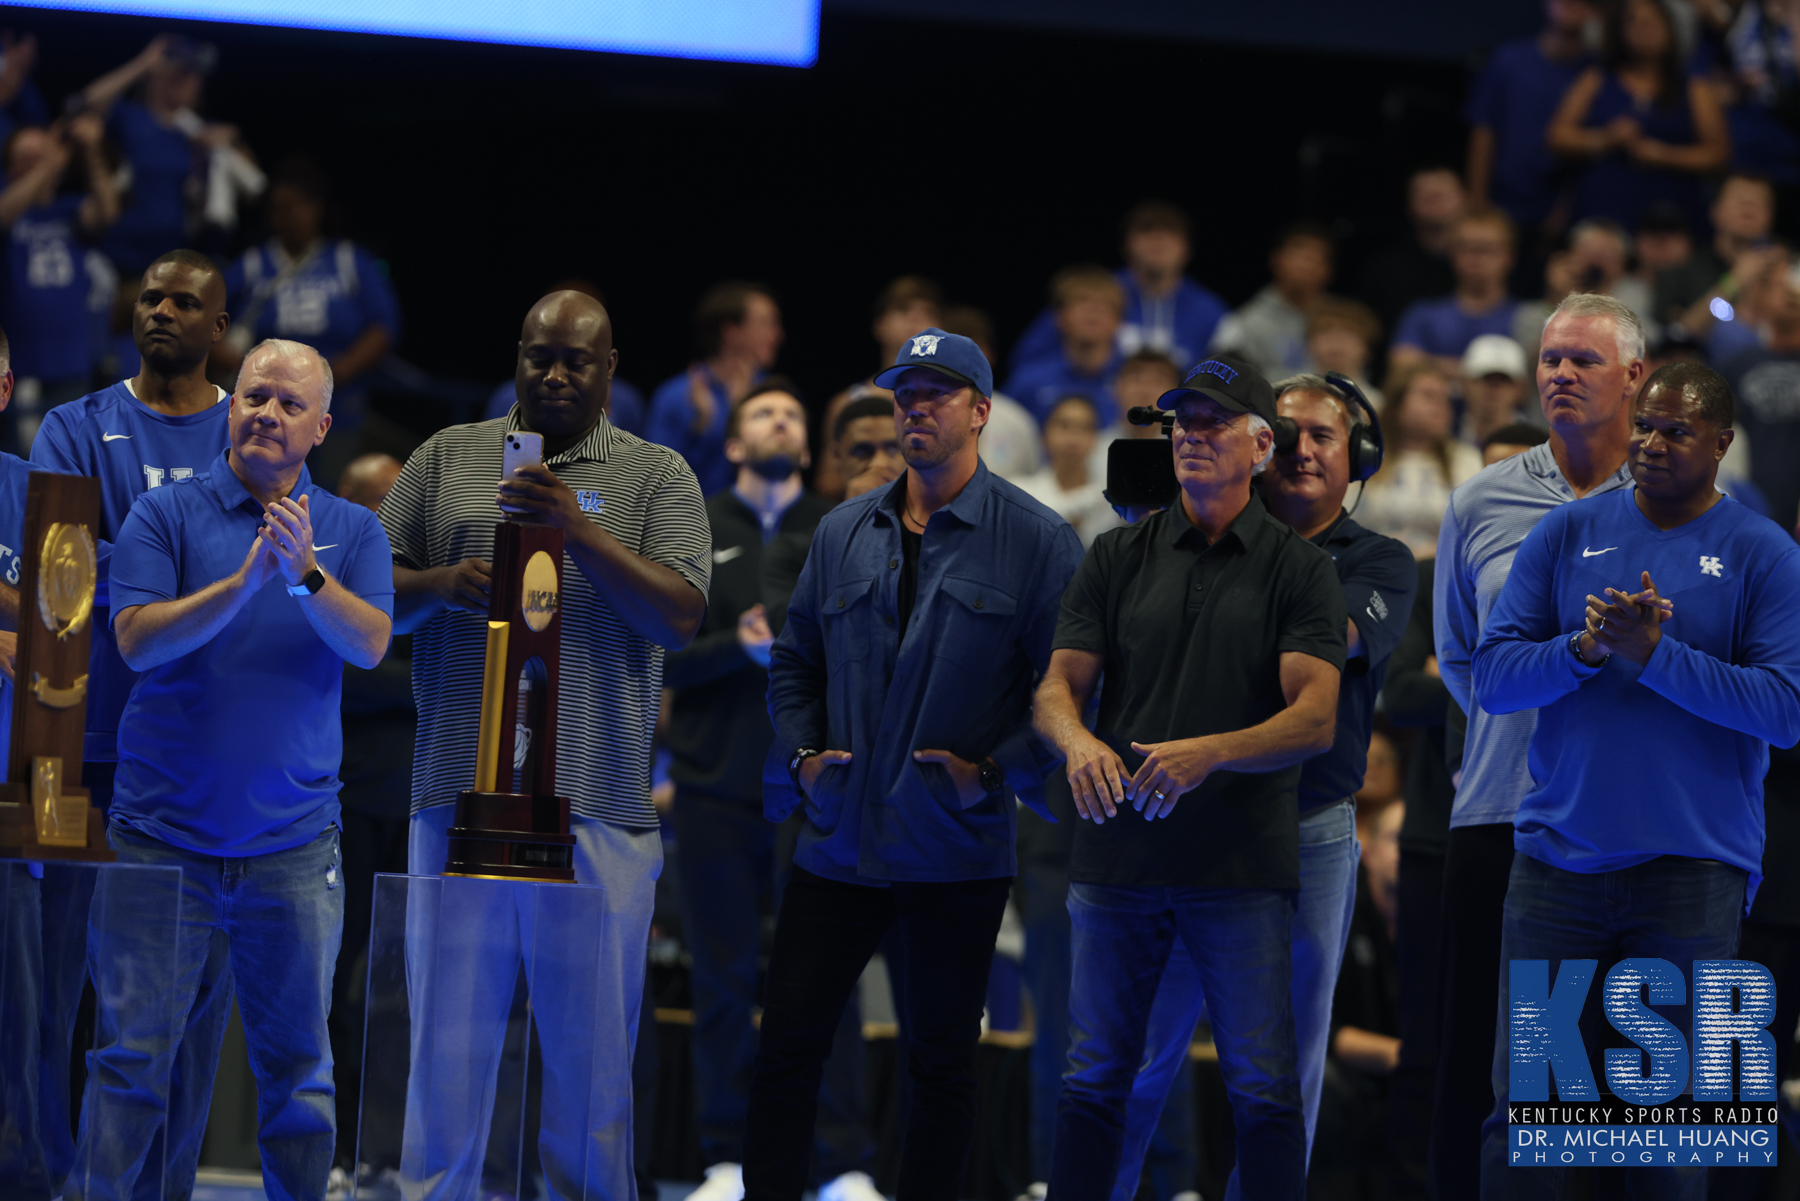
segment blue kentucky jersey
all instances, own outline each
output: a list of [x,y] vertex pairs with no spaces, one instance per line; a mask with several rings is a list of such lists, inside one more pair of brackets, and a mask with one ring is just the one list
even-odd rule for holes
[[[0,451],[0,581],[16,589],[20,581],[22,563],[21,550],[30,463]],[[0,772],[4,772],[8,759],[12,707],[14,688],[11,680],[0,675]]]
[[276,239],[264,245],[251,248],[225,272],[229,307],[234,323],[247,328],[256,341],[274,337],[296,340],[314,347],[329,359],[346,351],[371,325],[382,324],[396,341],[400,333],[400,312],[393,288],[378,261],[349,241],[321,242],[298,261],[290,260]]
[[[49,411],[31,447],[32,464],[40,470],[100,477],[102,484],[97,610],[110,606],[108,587],[112,544],[137,498],[149,490],[205,471],[228,444],[226,397],[222,391],[218,402],[201,412],[178,417],[159,413],[137,399],[127,382],[122,382]],[[115,761],[118,721],[137,675],[121,659],[104,613],[96,614],[90,661],[90,683],[85,760]]]

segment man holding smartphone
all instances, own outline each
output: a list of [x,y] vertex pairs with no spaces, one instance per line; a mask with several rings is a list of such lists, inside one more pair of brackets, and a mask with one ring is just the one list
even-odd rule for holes
[[[654,889],[663,862],[658,821],[649,799],[650,738],[659,706],[663,656],[688,644],[704,617],[713,546],[695,474],[677,454],[616,429],[604,415],[617,358],[607,310],[587,295],[568,291],[546,295],[525,317],[514,376],[519,402],[506,418],[442,430],[411,456],[379,512],[394,549],[397,632],[414,632],[414,686],[419,718],[409,859],[412,873],[434,875],[444,869],[455,798],[474,778],[494,527],[506,510],[565,532],[560,689],[556,780],[571,801],[577,882],[605,886],[607,919],[602,928],[598,979],[607,985],[594,1010],[596,1060],[607,1079],[594,1081],[589,1127],[572,1144],[546,1131],[542,1149],[547,1174],[593,1197],[633,1197],[630,1065],[640,1007]],[[409,1131],[424,1130],[407,1173],[479,1161],[490,1115],[472,1112],[420,1112],[432,1096],[409,1097]],[[543,436],[543,462],[502,478],[506,437],[523,431]],[[473,983],[510,997],[516,973],[504,968]],[[587,1088],[562,1109],[588,1110]]]

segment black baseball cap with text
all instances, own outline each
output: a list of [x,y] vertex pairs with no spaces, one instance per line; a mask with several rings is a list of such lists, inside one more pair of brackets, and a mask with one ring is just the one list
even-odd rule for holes
[[1188,396],[1201,396],[1212,400],[1231,411],[1258,415],[1273,426],[1277,416],[1275,398],[1271,385],[1259,370],[1241,356],[1221,352],[1201,361],[1189,370],[1181,386],[1166,392],[1158,398],[1157,408],[1173,410]]

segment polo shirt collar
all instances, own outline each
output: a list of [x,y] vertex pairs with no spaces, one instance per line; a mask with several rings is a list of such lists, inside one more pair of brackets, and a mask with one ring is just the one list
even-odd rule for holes
[[[229,511],[241,508],[247,503],[261,513],[263,506],[249,492],[230,464],[228,448],[216,458],[209,470],[208,478],[212,488],[223,510]],[[296,497],[310,493],[314,487],[307,467],[303,462],[300,474],[290,495]]]
[[1322,548],[1333,543],[1346,544],[1354,541],[1361,529],[1349,517],[1347,512],[1340,508],[1340,513],[1330,525],[1308,540]]
[[[963,490],[942,511],[947,511],[965,524],[973,527],[981,524],[980,518],[985,509],[987,497],[992,488],[993,475],[984,462],[978,459],[975,473]],[[907,473],[903,473],[885,493],[876,507],[896,520],[900,518],[902,508],[905,504]]]
[[[569,448],[547,459],[546,465],[579,461],[606,462],[614,439],[614,430],[607,415],[603,412],[594,426],[581,441]],[[515,401],[506,418],[505,430],[509,432],[524,430],[520,403]]]
[[[1267,511],[1257,490],[1253,487],[1247,504],[1214,546],[1220,545],[1233,538],[1247,550],[1255,547],[1260,539],[1267,536]],[[1170,542],[1178,546],[1190,533],[1203,542],[1206,536],[1188,518],[1178,496],[1175,504],[1165,511],[1170,515]]]
[[[1555,460],[1550,443],[1546,442],[1530,448],[1518,456],[1530,474],[1560,486],[1565,480]],[[1609,482],[1623,485],[1631,480],[1628,459],[1609,477]]]

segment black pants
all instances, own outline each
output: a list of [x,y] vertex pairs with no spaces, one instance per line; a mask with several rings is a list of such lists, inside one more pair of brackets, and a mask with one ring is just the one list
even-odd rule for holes
[[1434,1196],[1440,1201],[1459,1201],[1480,1196],[1481,1125],[1494,1108],[1492,1078],[1498,1007],[1502,930],[1507,889],[1514,855],[1511,823],[1452,827],[1447,847],[1443,891],[1440,1029],[1429,1157]]
[[747,1201],[798,1201],[807,1186],[820,1079],[844,1006],[872,954],[891,925],[897,924],[904,968],[897,1004],[901,1026],[907,1033],[907,1066],[912,1086],[897,1191],[900,1201],[956,1201],[973,1138],[977,1048],[993,946],[1012,881],[1009,877],[942,883],[898,883],[878,889],[828,880],[795,866],[782,899],[765,988],[765,1005],[744,1138],[744,1176]]
[[1406,850],[1400,853],[1396,950],[1400,985],[1397,1016],[1401,1046],[1398,1065],[1390,1078],[1388,1092],[1388,1140],[1392,1155],[1390,1194],[1396,1201],[1428,1197],[1427,1170],[1440,1019],[1441,950],[1445,854]]

